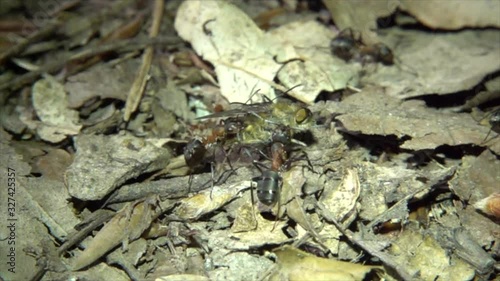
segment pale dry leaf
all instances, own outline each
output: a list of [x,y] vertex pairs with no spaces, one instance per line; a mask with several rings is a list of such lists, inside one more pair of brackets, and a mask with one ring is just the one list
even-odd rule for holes
[[332,111],[342,115],[336,117],[350,133],[360,133],[368,135],[393,135],[399,138],[410,136],[409,140],[404,141],[401,147],[407,149],[415,150],[434,149],[441,145],[456,145],[473,144],[486,146],[496,152],[500,152],[500,137],[485,143],[484,140],[490,128],[482,126],[467,113],[454,113],[426,107],[422,101],[413,100],[401,101],[384,93],[379,88],[367,88],[362,92],[348,97],[340,104],[330,104]]
[[284,280],[280,278],[281,277],[287,278],[285,280],[336,280],[340,281],[349,280],[363,280],[370,273],[375,270],[376,271],[381,272],[383,268],[376,266],[359,265],[353,263],[324,258],[320,258],[290,246],[284,246],[274,251],[274,252],[278,258],[279,269],[269,280]]
[[397,237],[388,250],[396,262],[408,270],[414,276],[419,275],[422,280],[433,280],[438,277],[447,280],[470,280],[474,277],[475,273],[473,268],[462,260],[453,255],[450,256],[431,236],[423,236],[416,232],[410,230],[406,230]]
[[179,8],[175,22],[175,27],[180,36],[191,43],[194,50],[206,60],[210,61],[214,65],[221,89],[221,93],[231,102],[246,102],[252,91],[258,89],[273,99],[273,91],[270,84],[265,81],[272,81],[280,65],[273,60],[273,55],[277,53],[280,46],[255,25],[253,21],[244,13],[233,5],[223,1],[185,1]]
[[[336,25],[339,30],[343,30],[349,28],[360,31],[365,42],[371,44],[378,41],[376,33],[373,31],[377,29],[377,19],[388,16],[394,12],[397,8],[399,3],[395,0],[367,1],[355,1],[333,0],[324,0],[325,5],[329,10]],[[384,27],[384,21],[380,24]]]
[[[288,94],[305,103],[313,103],[318,94],[322,91],[332,91],[344,88],[348,82],[353,82],[359,66],[348,65],[330,55],[329,43],[335,34],[315,21],[297,22],[288,24],[267,33],[260,30],[250,18],[235,7],[225,2],[207,1],[185,1],[179,10],[175,25],[181,37],[190,42],[197,53],[214,65],[221,88],[222,94],[231,102],[245,102],[253,91],[258,90],[273,99],[273,87],[283,90],[299,85]],[[284,87],[277,85],[272,82],[277,74]],[[283,67],[284,63],[292,59],[304,61],[297,61],[288,63]]]
[[75,146],[77,151],[75,159],[66,172],[66,184],[71,195],[82,200],[98,200],[102,198],[129,179],[134,178],[142,174],[160,170],[165,168],[171,157],[170,152],[166,149],[156,146],[165,142],[165,139],[147,139],[139,138],[129,135],[113,135],[109,136],[97,135],[82,135],[75,138]]
[[153,220],[157,217],[156,213],[160,211],[156,199],[151,200],[148,198],[140,202],[133,202],[126,205],[100,230],[87,246],[85,250],[71,261],[71,266],[72,270],[79,270],[89,265],[117,246],[121,243],[126,247],[129,241],[133,241],[139,238],[142,233],[148,228]]
[[[244,232],[233,233],[227,238],[237,239],[238,247],[242,247],[247,249],[261,247],[265,245],[278,245],[290,241],[290,238],[285,235],[283,231],[279,231],[285,226],[285,221],[280,221],[276,222],[272,220],[268,220],[264,219],[260,213],[256,213],[257,225],[257,229],[252,230]],[[266,239],[262,239],[262,237],[266,237]]]
[[434,29],[461,29],[467,27],[500,27],[500,1],[491,1],[487,0],[475,1],[447,1],[435,0],[421,1],[401,0],[399,7],[403,10],[414,16],[425,25]]
[[285,86],[290,87],[301,84],[303,86],[290,93],[290,95],[306,103],[312,103],[321,91],[326,91],[331,92],[336,90],[345,88],[348,83],[355,83],[358,75],[357,73],[361,70],[361,64],[348,64],[332,55],[329,46],[331,41],[336,34],[316,21],[300,21],[290,23],[269,31],[269,34],[278,40],[284,45],[292,45],[297,54],[297,57],[304,61],[288,62],[278,74],[278,78]]
[[33,106],[42,123],[38,125],[38,134],[45,140],[52,142],[59,142],[66,138],[67,135],[74,135],[78,134],[82,126],[79,124],[79,117],[77,111],[69,109],[65,91],[63,85],[59,83],[56,79],[46,74],[45,78],[38,81],[33,85],[32,92],[32,96]]
[[203,215],[211,212],[223,206],[238,195],[240,191],[250,188],[251,181],[245,181],[234,184],[228,185],[215,186],[212,188],[199,193],[189,198],[186,198],[179,201],[179,206],[174,210],[174,214],[181,219],[188,220],[196,219]]
[[347,169],[340,185],[334,190],[324,195],[319,201],[332,213],[336,215],[335,219],[340,222],[344,222],[348,225],[357,216],[357,203],[360,193],[360,185],[357,170],[355,169]]
[[240,232],[249,231],[257,229],[257,216],[261,216],[256,211],[255,207],[253,206],[254,202],[246,202],[239,207],[236,213],[236,217],[235,218],[232,226],[231,231],[235,233]]
[[433,33],[392,28],[386,31],[386,35],[381,36],[381,40],[393,49],[396,59],[396,65],[392,67],[382,67],[364,77],[361,81],[364,84],[378,85],[384,87],[387,94],[403,99],[431,94],[448,94],[471,89],[482,81],[489,74],[494,73],[500,69],[499,45],[500,39],[500,30],[468,30],[452,33]]

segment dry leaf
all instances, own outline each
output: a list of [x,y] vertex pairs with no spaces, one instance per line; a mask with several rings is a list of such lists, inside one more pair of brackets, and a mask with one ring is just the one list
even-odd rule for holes
[[194,220],[205,214],[209,213],[221,207],[237,196],[242,190],[250,188],[251,182],[245,181],[235,184],[229,185],[215,186],[212,188],[199,193],[192,197],[183,199],[179,201],[179,206],[174,210],[174,214],[181,219],[186,220]]
[[414,16],[425,25],[434,29],[460,29],[468,27],[500,27],[500,2],[487,0],[477,1],[449,1],[433,0],[421,1],[401,0],[399,8]]
[[69,109],[65,91],[63,85],[47,74],[44,79],[38,81],[33,85],[32,94],[33,106],[36,111],[38,116],[42,122],[37,128],[39,136],[43,139],[52,142],[59,142],[65,139],[67,135],[74,135],[78,134],[82,126],[78,124],[79,120],[78,112],[74,110]]
[[378,41],[376,33],[374,32],[377,28],[377,19],[379,18],[386,17],[393,13],[398,7],[398,1],[394,0],[370,1],[355,1],[333,0],[323,0],[323,1],[330,12],[336,25],[339,30],[343,30],[349,28],[360,31],[366,43],[374,43]]
[[387,31],[386,36],[381,36],[381,40],[393,49],[396,59],[396,65],[392,67],[385,67],[379,68],[362,79],[363,84],[374,84],[384,87],[386,92],[392,96],[402,99],[431,94],[448,94],[471,89],[483,81],[486,75],[494,73],[500,69],[499,48],[500,30],[468,30],[451,33],[433,33],[418,31],[405,30],[393,28]]
[[[274,95],[272,87],[284,90],[301,84],[288,94],[302,101],[311,104],[322,90],[331,91],[343,88],[355,75],[355,69],[359,69],[359,65],[354,67],[350,66],[332,56],[328,48],[330,39],[335,35],[315,21],[291,23],[267,33],[259,29],[249,17],[234,6],[225,2],[209,1],[186,1],[180,6],[175,26],[180,36],[191,43],[196,52],[214,65],[222,94],[231,102],[246,102],[250,94],[257,89],[272,99]],[[273,83],[276,75],[286,87],[282,87]],[[288,63],[282,67],[285,62],[292,59],[304,60]]]
[[376,266],[359,265],[353,263],[321,258],[315,256],[297,249],[290,246],[284,246],[274,251],[278,258],[279,270],[269,280],[283,280],[282,278],[286,278],[285,280],[336,280],[340,281],[351,280],[364,280],[365,277],[374,270],[378,271],[382,271],[382,267]]
[[84,200],[99,200],[129,179],[134,178],[141,174],[160,170],[165,167],[171,157],[169,150],[159,147],[166,140],[160,139],[145,139],[139,138],[129,135],[113,135],[109,136],[97,135],[82,135],[75,138],[75,146],[77,151],[75,159],[66,172],[66,181],[70,194],[74,197]]
[[330,103],[330,111],[341,115],[337,117],[347,131],[353,134],[360,133],[368,135],[393,135],[399,138],[411,137],[400,146],[405,149],[418,150],[433,149],[442,145],[455,145],[474,144],[487,147],[500,154],[500,137],[486,143],[482,142],[490,129],[482,126],[467,113],[460,113],[446,112],[425,106],[423,101],[411,100],[403,102],[384,93],[379,88],[366,88],[363,92],[349,96],[341,104]]
[[474,270],[462,260],[450,255],[430,236],[425,236],[407,229],[393,243],[388,251],[398,263],[414,276],[419,275],[422,280],[434,280],[437,278],[442,278],[445,280],[471,280],[475,274]]
[[206,60],[210,61],[214,65],[221,88],[221,93],[231,102],[247,102],[249,94],[258,89],[271,98],[274,98],[271,85],[265,81],[272,81],[280,65],[273,60],[273,55],[277,53],[279,45],[263,33],[247,15],[233,5],[223,1],[185,1],[179,8],[175,22],[175,28],[181,37],[190,42],[196,52]]
[[158,202],[156,199],[148,198],[140,202],[133,202],[126,205],[103,227],[91,241],[83,252],[78,256],[72,260],[71,265],[72,270],[79,270],[91,264],[121,243],[123,243],[124,249],[129,242],[139,238],[142,233],[149,227],[151,223],[157,216],[156,214],[159,210]]
[[335,190],[328,192],[320,199],[320,203],[327,209],[336,216],[334,219],[342,223],[348,225],[357,217],[357,201],[361,192],[357,170],[353,169],[347,169],[340,185]]

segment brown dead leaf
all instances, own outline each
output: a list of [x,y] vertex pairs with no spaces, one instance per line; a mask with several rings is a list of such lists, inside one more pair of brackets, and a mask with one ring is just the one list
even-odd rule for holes
[[66,170],[73,161],[73,157],[67,151],[60,149],[50,150],[47,154],[38,158],[35,164],[37,168],[42,174],[45,177],[49,179],[64,182],[64,174]]
[[[497,1],[490,1],[486,0],[478,1],[447,1],[433,0],[420,3],[415,1],[407,0],[397,1],[393,0],[375,1],[354,1],[332,0],[325,0],[323,1],[330,12],[337,27],[341,30],[349,27],[358,30],[362,31],[363,38],[367,39],[367,43],[374,43],[376,39],[376,35],[373,31],[377,29],[377,23],[377,19],[386,17],[392,14],[398,8],[407,12],[417,18],[420,22],[429,27],[435,29],[451,29],[455,30],[467,27],[500,27],[500,17],[497,16],[500,12],[500,3]],[[384,28],[384,22],[378,22]]]

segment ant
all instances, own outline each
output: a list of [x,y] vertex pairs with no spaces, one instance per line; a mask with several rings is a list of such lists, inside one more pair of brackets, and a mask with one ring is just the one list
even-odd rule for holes
[[222,149],[222,143],[229,139],[235,138],[239,132],[239,131],[243,129],[243,125],[241,121],[235,118],[229,118],[225,120],[221,120],[219,124],[212,128],[209,135],[199,138],[193,138],[186,146],[184,150],[184,157],[188,166],[194,168],[200,165],[205,164],[208,162],[214,162],[218,159],[216,151]]
[[[235,137],[241,129],[241,122],[234,118],[229,118],[222,121],[211,130],[209,135],[199,138],[194,138],[190,141],[189,141],[184,150],[184,157],[187,164],[192,170],[210,163],[212,178],[212,187],[217,181],[215,179],[215,169],[214,167],[215,163],[223,163],[227,158],[227,154],[223,146],[223,142],[228,139]],[[190,190],[192,179],[191,175],[189,179],[189,190]],[[228,163],[231,168],[231,173],[235,171],[228,160]]]
[[497,110],[492,111],[489,119],[489,123],[491,127],[488,133],[483,141],[484,144],[492,131],[496,132],[496,133],[500,134],[500,108],[495,109]]
[[382,43],[377,43],[373,45],[365,45],[361,40],[359,34],[356,38],[352,29],[348,28],[339,33],[330,43],[330,47],[333,54],[347,62],[350,61],[358,61],[363,64],[375,62],[379,62],[385,65],[394,65],[394,56],[390,48],[386,45]]
[[[288,152],[284,144],[280,142],[275,142],[270,146],[271,166],[270,168],[258,162],[254,161],[254,165],[261,173],[261,175],[252,179],[256,184],[257,199],[263,204],[269,207],[271,207],[278,203],[277,215],[276,220],[271,231],[275,229],[279,214],[280,214],[281,204],[280,200],[283,181],[281,173],[289,169],[292,162],[305,158],[307,161],[309,166],[313,167],[307,155],[304,151],[300,151],[304,153],[302,157],[288,158]],[[251,192],[252,202],[254,202],[253,191]]]
[[271,206],[275,204],[279,200],[282,181],[280,174],[284,169],[284,164],[287,159],[288,154],[283,144],[279,142],[276,142],[271,145],[271,168],[269,169],[264,166],[265,170],[263,170],[259,167],[260,163],[254,161],[254,165],[261,171],[261,176],[252,179],[257,183],[257,197],[260,202],[267,206]]

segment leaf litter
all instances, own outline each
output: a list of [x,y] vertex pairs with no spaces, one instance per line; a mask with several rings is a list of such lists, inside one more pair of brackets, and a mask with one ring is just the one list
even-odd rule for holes
[[[52,14],[71,12],[60,18],[67,24],[48,22],[9,32],[26,41],[8,41],[0,47],[1,154],[3,170],[15,170],[16,189],[9,188],[7,197],[16,200],[16,273],[1,269],[1,279],[48,280],[76,278],[126,280],[456,280],[493,280],[498,273],[499,250],[500,158],[498,75],[500,67],[498,19],[491,16],[496,4],[486,11],[484,2],[469,9],[465,4],[444,16],[429,12],[429,3],[418,5],[407,2],[381,1],[367,5],[342,1],[306,2],[294,1],[173,1],[165,3],[160,0],[138,6],[135,0],[116,3],[78,2],[53,8]],[[11,20],[21,22],[25,15],[36,17],[42,5],[5,7]],[[283,97],[301,105],[290,123],[277,117]],[[348,44],[343,53],[330,50],[337,43]],[[221,119],[194,119],[215,111]],[[3,226],[1,236],[13,240],[12,231]],[[385,45],[392,54],[389,61],[383,58]],[[273,131],[271,140],[263,140],[267,129]],[[300,121],[311,117],[315,120],[306,127]],[[198,158],[198,145],[209,151]],[[284,144],[285,151],[276,151],[275,143]],[[243,122],[244,131],[231,132]],[[438,3],[438,9],[447,9],[445,3]],[[3,222],[10,214],[2,212]],[[4,199],[1,209],[8,210]],[[248,145],[248,138],[258,138]],[[9,182],[2,172],[2,182]]]

